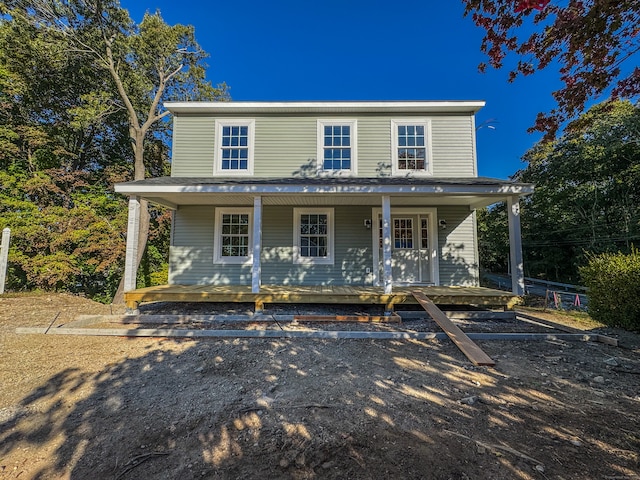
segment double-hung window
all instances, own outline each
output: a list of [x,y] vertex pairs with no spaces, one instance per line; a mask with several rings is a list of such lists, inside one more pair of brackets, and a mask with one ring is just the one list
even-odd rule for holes
[[330,174],[346,174],[355,173],[356,169],[357,155],[357,122],[354,120],[318,120],[318,168],[321,173]]
[[235,208],[216,208],[214,240],[214,263],[229,263],[242,264],[252,262],[252,213],[251,209]]
[[252,120],[217,120],[216,125],[216,165],[215,170],[216,174],[225,175],[249,175],[253,173],[254,128],[256,123]]
[[333,247],[333,209],[308,209],[294,208],[294,263],[325,264],[333,264],[334,260]]
[[392,121],[392,139],[393,143],[392,160],[392,173],[395,175],[428,175],[432,174],[431,150],[431,133],[430,122],[427,120],[404,120],[402,121]]

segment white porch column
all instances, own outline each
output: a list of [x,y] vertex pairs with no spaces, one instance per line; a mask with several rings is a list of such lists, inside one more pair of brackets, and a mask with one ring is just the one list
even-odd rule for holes
[[510,258],[512,285],[512,293],[519,295],[523,295],[525,291],[522,247],[521,228],[519,200],[518,196],[509,196],[507,200],[508,219],[510,248]]
[[262,221],[262,200],[260,196],[256,196],[254,199],[253,222],[253,235],[252,262],[252,293],[260,293],[261,275],[261,243]]
[[391,214],[390,197],[387,195],[382,197],[382,227],[383,249],[383,276],[384,294],[392,294],[392,282],[393,284],[391,257],[392,253],[391,244]]
[[126,245],[125,270],[124,273],[124,291],[128,292],[136,289],[138,245],[140,222],[140,202],[138,196],[131,196],[129,200],[128,211],[128,221]]

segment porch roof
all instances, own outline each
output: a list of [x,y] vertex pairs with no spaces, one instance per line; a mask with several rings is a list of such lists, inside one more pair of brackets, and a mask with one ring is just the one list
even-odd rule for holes
[[116,184],[115,191],[130,196],[138,196],[152,202],[172,208],[182,205],[252,205],[254,196],[262,196],[264,205],[327,205],[332,204],[355,205],[380,205],[382,195],[391,196],[393,205],[468,205],[471,209],[480,208],[513,196],[521,196],[533,193],[533,184],[483,177],[442,178],[438,177],[421,178],[407,177],[311,177],[281,178],[163,177],[158,177]]

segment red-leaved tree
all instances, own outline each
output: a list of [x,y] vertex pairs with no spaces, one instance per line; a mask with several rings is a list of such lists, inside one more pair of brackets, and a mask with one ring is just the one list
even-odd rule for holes
[[486,31],[480,48],[488,57],[488,62],[479,64],[480,72],[490,66],[499,70],[509,55],[517,56],[517,64],[510,70],[509,81],[513,81],[520,75],[530,75],[539,70],[557,66],[563,86],[552,94],[558,105],[549,112],[539,113],[530,131],[542,131],[547,139],[552,139],[564,123],[576,118],[584,109],[588,100],[602,100],[609,97],[636,100],[640,93],[640,0],[462,0],[465,4],[465,16],[471,16],[475,24]]

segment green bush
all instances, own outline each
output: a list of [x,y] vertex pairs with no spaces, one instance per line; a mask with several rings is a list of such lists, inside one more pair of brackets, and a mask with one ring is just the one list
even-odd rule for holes
[[611,326],[621,327],[630,330],[640,331],[640,251],[633,247],[630,254],[616,253],[605,253],[597,255],[590,255],[588,264],[580,269],[583,283],[588,288],[589,312],[592,318],[605,324]]

